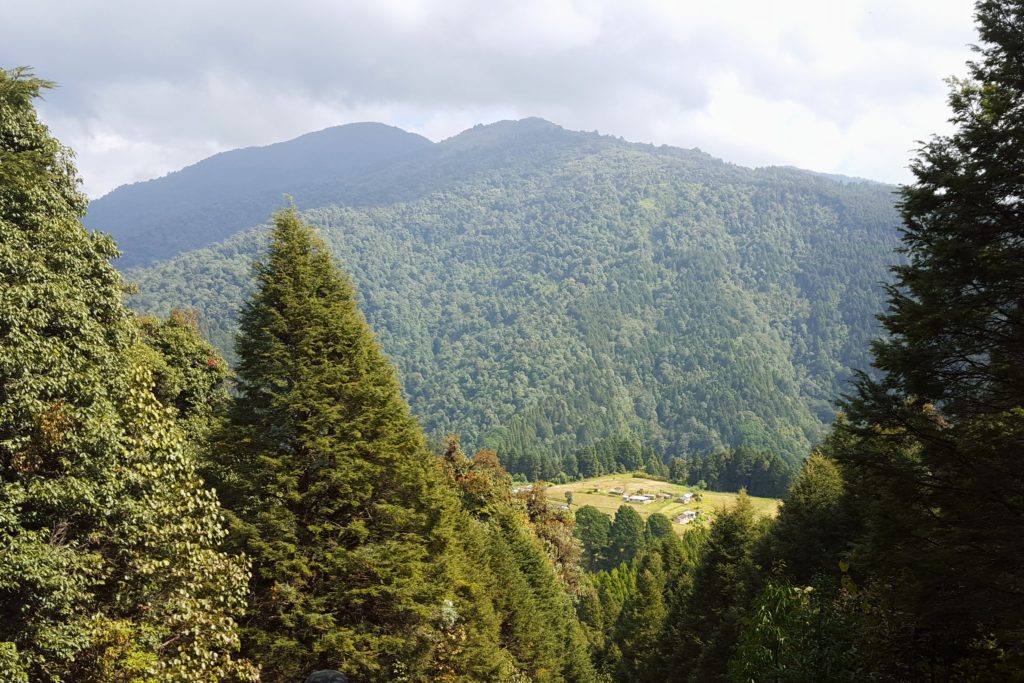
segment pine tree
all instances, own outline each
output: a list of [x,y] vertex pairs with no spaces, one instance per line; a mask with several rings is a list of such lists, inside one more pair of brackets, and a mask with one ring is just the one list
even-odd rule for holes
[[735,506],[725,511],[716,518],[702,547],[699,561],[693,573],[692,586],[683,601],[672,601],[677,609],[670,611],[669,622],[674,622],[676,640],[664,643],[671,653],[671,663],[665,667],[670,674],[670,680],[721,680],[724,676],[730,650],[738,639],[747,608],[759,587],[758,570],[753,557],[755,545],[762,532],[756,521],[752,507],[745,491],[741,491]]
[[819,571],[834,571],[853,535],[853,526],[845,500],[842,474],[834,461],[821,453],[814,453],[808,458],[796,479],[781,509],[770,535],[773,555],[784,563],[786,573],[799,583],[805,584]]
[[19,69],[0,72],[0,615],[0,679],[7,681],[223,681],[253,673],[232,656],[238,645],[234,616],[243,609],[245,568],[216,549],[224,531],[214,495],[203,489],[170,412],[153,396],[151,371],[141,359],[137,330],[121,299],[123,284],[109,260],[118,254],[110,238],[86,231],[79,221],[87,209],[70,155],[37,119],[31,102],[48,84]]
[[848,408],[850,447],[836,453],[853,493],[870,502],[863,511],[868,529],[855,563],[887,594],[893,614],[903,614],[915,639],[906,649],[916,663],[930,668],[920,676],[960,676],[959,660],[1024,661],[1019,635],[1024,624],[1019,607],[1024,599],[1024,459],[1024,303],[1024,4],[1018,0],[984,0],[975,7],[981,42],[968,79],[951,81],[952,134],[928,141],[911,167],[916,181],[902,190],[903,246],[906,262],[895,269],[896,281],[889,289],[890,309],[882,319],[889,335],[874,346],[876,366],[883,372],[877,381],[862,377]]
[[256,266],[257,290],[242,312],[238,342],[238,395],[233,407],[231,425],[215,447],[214,459],[225,474],[219,487],[237,518],[234,538],[253,559],[253,610],[243,635],[244,650],[262,665],[265,680],[295,681],[314,669],[337,668],[363,680],[418,679],[431,670],[435,649],[454,625],[450,599],[454,492],[445,483],[439,462],[427,451],[423,435],[402,398],[395,373],[358,309],[354,286],[334,265],[326,248],[291,208],[277,214],[267,261]]
[[610,529],[607,562],[613,567],[623,563],[629,564],[644,546],[645,542],[645,523],[637,511],[629,505],[621,505],[617,511]]
[[605,554],[608,546],[611,527],[611,521],[607,515],[590,505],[585,505],[575,512],[576,527],[575,534],[582,544],[584,561],[588,569],[595,570],[603,563]]

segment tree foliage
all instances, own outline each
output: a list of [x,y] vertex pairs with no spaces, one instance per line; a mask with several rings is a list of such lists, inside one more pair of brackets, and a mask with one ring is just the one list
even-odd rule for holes
[[138,332],[122,300],[123,281],[108,261],[118,253],[109,237],[86,231],[79,222],[86,208],[69,151],[58,143],[38,120],[31,101],[48,85],[23,69],[0,71],[0,609],[0,679],[14,681],[219,681],[248,676],[251,670],[234,656],[238,643],[234,618],[243,608],[246,568],[217,549],[225,531],[214,495],[203,489],[172,412],[153,396],[153,373],[142,357]]
[[895,268],[896,281],[889,289],[889,310],[881,319],[889,334],[874,345],[875,361],[882,374],[878,379],[862,378],[849,405],[849,445],[835,454],[853,493],[872,503],[864,508],[866,528],[854,560],[879,588],[888,609],[903,616],[912,637],[906,655],[922,676],[960,676],[966,661],[989,667],[1000,661],[1021,661],[1019,604],[1024,597],[1024,498],[1024,463],[1018,455],[1024,442],[1024,240],[1021,199],[1024,195],[1024,61],[1024,4],[1009,0],[984,0],[975,7],[981,43],[967,79],[951,81],[950,103],[954,132],[925,142],[912,166],[916,181],[902,190],[904,264]]
[[[838,180],[789,169],[742,169],[697,151],[637,145],[530,120],[479,127],[399,162],[379,164],[372,173],[345,175],[334,183],[279,188],[294,194],[360,288],[363,306],[387,353],[395,359],[410,406],[433,437],[459,432],[468,449],[493,448],[511,472],[551,481],[561,472],[575,478],[574,452],[603,440],[625,438],[650,446],[662,461],[686,453],[701,455],[743,446],[797,463],[822,436],[834,413],[832,401],[850,376],[849,367],[865,367],[884,295],[880,288],[897,239],[892,187]],[[244,232],[193,252],[160,252],[161,263],[128,274],[140,287],[137,308],[165,316],[174,307],[199,310],[204,332],[228,354],[238,309],[253,286],[247,263],[266,243],[265,229]],[[155,181],[146,192],[171,191],[170,182]],[[242,212],[249,205],[226,203],[223,213]],[[174,231],[193,229],[189,220],[177,220]],[[648,466],[646,454],[628,471]]]
[[326,248],[291,208],[276,215],[276,226],[269,255],[256,269],[259,288],[242,312],[238,351],[238,391],[228,424],[213,450],[226,501],[238,519],[236,541],[253,558],[252,613],[245,625],[244,646],[271,680],[294,680],[317,668],[339,667],[370,680],[392,680],[403,675],[419,676],[430,668],[435,643],[443,637],[450,571],[451,497],[419,429],[402,400],[394,373],[358,309],[353,284],[336,269]]

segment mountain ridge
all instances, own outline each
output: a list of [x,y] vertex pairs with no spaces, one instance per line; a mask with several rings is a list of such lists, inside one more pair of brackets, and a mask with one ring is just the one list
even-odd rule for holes
[[[784,169],[841,183],[874,182],[784,166],[749,168],[725,161],[700,150],[629,141],[610,135],[567,129],[541,118],[531,117],[476,125],[438,143],[391,125],[374,122],[350,123],[307,133],[285,141],[225,151],[156,178],[119,187],[91,203],[84,223],[87,227],[112,234],[123,252],[117,266],[127,268],[152,264],[188,250],[208,246],[241,230],[264,222],[285,193],[292,196],[304,208],[314,208],[335,204],[385,203],[397,199],[387,188],[402,186],[409,173],[423,175],[432,165],[447,173],[446,165],[465,163],[465,157],[487,150],[513,157],[538,146],[551,146],[550,152],[618,147],[707,166],[714,165],[725,175],[732,169],[756,172]],[[181,224],[202,225],[183,235]],[[252,173],[251,168],[273,168],[276,172]],[[239,214],[235,207],[244,202],[251,208]],[[372,132],[372,141],[356,138]]]
[[[833,398],[846,385],[851,367],[864,368],[885,295],[877,284],[888,279],[897,222],[891,186],[845,182],[783,167],[748,169],[697,151],[658,147],[569,130],[537,120],[484,126],[365,171],[300,187],[294,199],[357,283],[366,315],[399,368],[406,394],[425,427],[436,436],[458,431],[468,447],[496,447],[512,469],[543,477],[579,472],[572,455],[579,446],[624,435],[650,442],[664,457],[741,445],[779,453],[792,463],[807,453],[834,416]],[[140,286],[133,307],[166,315],[174,306],[197,309],[205,333],[230,355],[236,309],[251,289],[250,266],[265,244],[265,231],[256,226],[217,241],[206,228],[217,216],[203,215],[198,225],[207,244],[126,273]],[[280,194],[261,197],[259,224],[283,204]],[[182,230],[195,229],[178,216],[172,222]],[[225,201],[223,211],[252,211]]]

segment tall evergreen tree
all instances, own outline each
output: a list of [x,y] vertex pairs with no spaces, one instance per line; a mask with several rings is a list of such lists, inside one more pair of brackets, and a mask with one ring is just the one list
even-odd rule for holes
[[820,453],[814,453],[808,458],[793,484],[770,534],[773,556],[783,562],[787,573],[800,583],[806,583],[819,571],[834,571],[852,535],[852,526],[844,495],[844,482],[839,468],[832,459]]
[[253,673],[231,656],[238,644],[233,615],[242,612],[246,574],[243,566],[215,549],[224,532],[215,497],[203,489],[170,412],[153,397],[151,371],[141,360],[137,330],[121,299],[123,283],[109,261],[118,254],[110,238],[85,231],[79,221],[87,209],[70,155],[37,119],[32,102],[48,84],[19,69],[0,72],[0,681],[222,681]]
[[836,454],[854,492],[872,503],[863,510],[868,528],[857,564],[885,590],[894,613],[906,615],[915,640],[905,649],[916,662],[931,662],[924,676],[957,678],[961,660],[1024,661],[1019,634],[1024,627],[1020,606],[1024,601],[1024,434],[1024,114],[1024,4],[1018,0],[984,0],[975,5],[981,43],[967,79],[951,81],[952,135],[932,137],[911,167],[916,181],[902,191],[904,265],[898,267],[884,324],[890,335],[873,347],[881,379],[862,378],[849,406],[851,446]]
[[607,515],[590,505],[584,505],[575,512],[576,527],[575,534],[582,544],[584,562],[590,570],[596,570],[603,562],[608,546],[611,527],[611,521]]
[[666,575],[660,546],[649,547],[636,563],[636,587],[624,604],[616,626],[616,642],[621,652],[616,680],[641,682],[646,681],[656,682],[664,680],[651,668],[653,656],[657,652],[658,638],[664,626],[667,610],[665,599]]
[[238,343],[238,391],[229,428],[214,450],[214,458],[225,473],[221,486],[237,518],[235,540],[254,560],[253,609],[243,635],[244,650],[263,666],[265,680],[295,681],[314,669],[339,668],[363,680],[419,679],[430,671],[453,618],[450,599],[453,492],[446,484],[438,461],[428,452],[421,432],[402,398],[394,371],[358,309],[353,284],[335,266],[327,249],[291,208],[277,214],[267,261],[255,267],[259,287],[242,312]]
[[621,505],[617,510],[609,532],[609,539],[607,561],[611,567],[624,563],[630,563],[644,546],[646,541],[646,528],[643,519],[635,509],[628,505]]
[[753,555],[756,543],[761,533],[748,497],[741,491],[735,506],[721,513],[713,523],[701,551],[700,559],[693,573],[692,586],[684,601],[674,601],[668,620],[672,623],[675,641],[666,644],[671,653],[670,665],[666,667],[672,681],[695,680],[723,680],[730,651],[738,639],[747,608],[759,588],[758,571]]

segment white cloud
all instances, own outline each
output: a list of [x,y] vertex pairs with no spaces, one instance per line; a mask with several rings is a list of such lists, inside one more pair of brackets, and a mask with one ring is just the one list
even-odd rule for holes
[[11,4],[0,27],[0,66],[27,64],[63,85],[40,106],[44,117],[63,141],[76,149],[88,192],[95,196],[121,183],[159,175],[223,149],[278,141],[333,124],[378,119],[440,140],[476,123],[536,114],[572,129],[598,130],[633,140],[701,148],[730,161],[752,165],[781,163],[896,182],[909,179],[905,168],[915,141],[943,128],[946,117],[944,76],[963,72],[973,35],[971,0],[863,0],[829,4],[814,0],[682,2],[675,0],[522,0],[481,3],[470,0],[379,0],[373,3],[327,0],[143,3],[115,0],[101,6],[69,0]]

